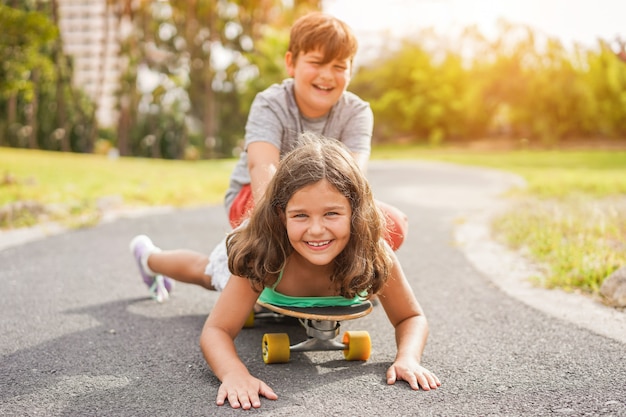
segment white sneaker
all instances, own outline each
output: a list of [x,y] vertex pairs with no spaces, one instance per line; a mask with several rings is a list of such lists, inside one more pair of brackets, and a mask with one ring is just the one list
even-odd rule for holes
[[151,297],[157,301],[162,302],[169,299],[169,293],[173,290],[174,284],[174,280],[159,274],[155,274],[147,265],[148,257],[153,253],[157,253],[161,251],[158,247],[156,247],[148,236],[144,235],[137,235],[130,243],[130,250],[137,263],[143,281],[148,286]]

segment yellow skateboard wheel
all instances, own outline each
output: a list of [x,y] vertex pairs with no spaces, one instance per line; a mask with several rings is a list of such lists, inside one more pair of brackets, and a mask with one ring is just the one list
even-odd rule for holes
[[288,335],[285,333],[267,333],[269,334],[264,334],[262,342],[262,349],[263,359],[266,364],[279,363],[284,363],[289,362],[290,356],[290,343]]
[[369,359],[371,352],[371,340],[368,331],[346,331],[343,336],[343,343],[348,346],[343,352],[346,360],[351,361],[365,361]]

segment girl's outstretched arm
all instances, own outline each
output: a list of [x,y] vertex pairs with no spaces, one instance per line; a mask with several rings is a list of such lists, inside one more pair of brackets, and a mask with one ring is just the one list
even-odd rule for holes
[[204,326],[200,339],[200,343],[203,354],[210,368],[222,383],[218,391],[216,401],[217,405],[223,405],[227,399],[232,408],[240,408],[247,409],[261,407],[260,395],[275,401],[277,396],[271,388],[262,381],[251,375],[246,367],[237,355],[234,340],[253,308],[259,294],[252,289],[248,280],[236,276],[232,276],[211,312]]
[[429,332],[426,318],[421,307],[416,299],[410,286],[394,253],[392,253],[394,264],[389,279],[379,297],[382,305],[391,323],[395,329],[397,352],[395,360],[387,372],[387,384],[393,384],[398,380],[403,380],[409,383],[412,389],[417,390],[421,387],[424,390],[436,389],[441,383],[435,374],[420,365],[421,358]]

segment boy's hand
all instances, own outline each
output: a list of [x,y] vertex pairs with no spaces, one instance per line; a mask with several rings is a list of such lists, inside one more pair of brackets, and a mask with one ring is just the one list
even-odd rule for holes
[[440,387],[441,383],[435,374],[420,365],[415,361],[396,360],[387,371],[387,383],[391,385],[394,384],[398,380],[403,380],[409,383],[410,387],[414,390],[419,390],[420,387],[426,391]]
[[218,391],[216,402],[218,406],[224,405],[227,399],[233,409],[240,408],[247,410],[251,408],[259,408],[261,404],[259,395],[263,396],[271,400],[276,400],[278,397],[270,387],[262,381],[250,375],[233,374],[225,377]]

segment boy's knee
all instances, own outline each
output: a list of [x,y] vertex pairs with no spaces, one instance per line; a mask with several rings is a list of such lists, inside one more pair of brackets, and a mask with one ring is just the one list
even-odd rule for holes
[[398,211],[399,216],[394,215],[397,213],[388,216],[388,220],[386,235],[385,239],[389,244],[394,251],[398,250],[403,243],[407,234],[408,230],[408,219],[403,213]]
[[388,204],[377,201],[377,204],[386,216],[386,223],[385,239],[393,250],[398,250],[403,243],[408,232],[408,218],[402,211]]

